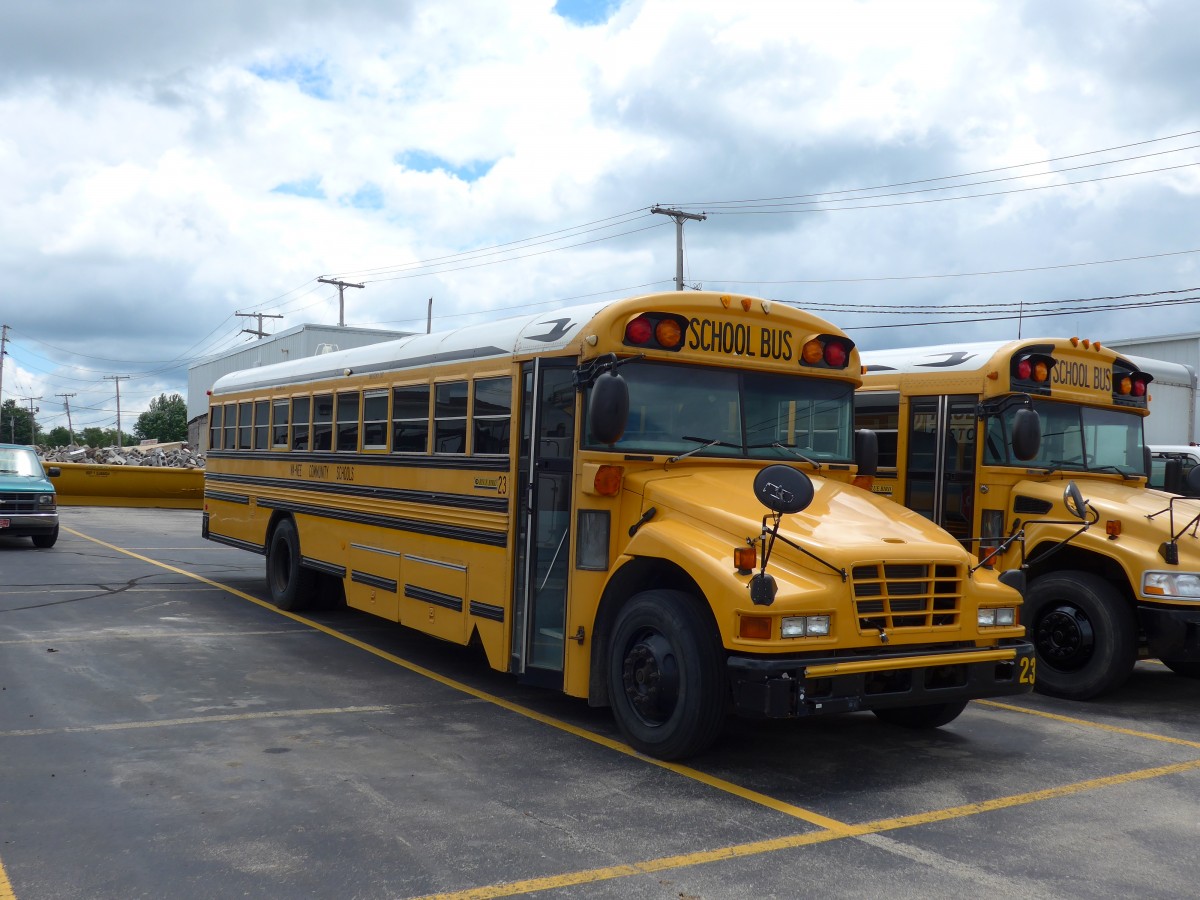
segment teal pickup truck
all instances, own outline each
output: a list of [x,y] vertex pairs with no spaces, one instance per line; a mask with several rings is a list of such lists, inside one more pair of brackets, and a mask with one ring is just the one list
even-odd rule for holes
[[30,447],[10,444],[0,444],[0,536],[29,536],[38,548],[50,548],[55,544],[60,529],[55,488],[49,478],[59,475],[59,467],[50,467],[48,471],[44,469],[34,450]]

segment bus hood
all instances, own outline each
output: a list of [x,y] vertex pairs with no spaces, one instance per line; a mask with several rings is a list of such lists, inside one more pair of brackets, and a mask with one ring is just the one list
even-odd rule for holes
[[[811,474],[815,496],[807,510],[783,516],[779,534],[803,545],[807,550],[820,554],[824,549],[854,558],[927,559],[932,555],[942,559],[966,560],[968,554],[956,540],[920,515],[888,500],[847,484]],[[695,471],[649,472],[634,476],[625,487],[643,494],[642,510],[654,507],[658,516],[667,511],[728,534],[738,543],[760,535],[763,516],[768,513],[753,494],[753,482],[759,468],[723,467]]]
[[[1139,487],[1138,483],[1088,477],[1084,475],[1073,479],[1086,501],[1100,518],[1079,541],[1113,543],[1120,547],[1129,547],[1138,541],[1146,544],[1140,551],[1146,560],[1159,560],[1158,549],[1161,543],[1169,539],[1171,526],[1177,534],[1200,514],[1200,500],[1184,498],[1167,492]],[[1068,477],[1052,481],[1023,481],[1014,486],[1012,495],[1015,515],[1027,524],[1027,539],[1030,546],[1036,545],[1042,535],[1036,524],[1039,518],[1071,520],[1063,503],[1063,493]],[[1200,540],[1189,527],[1178,539],[1181,565],[1193,571],[1200,569]],[[1120,535],[1110,540],[1106,530],[1107,522],[1120,522]],[[1040,502],[1047,510],[1043,515],[1019,510],[1032,508],[1031,500]],[[1168,510],[1174,498],[1173,516]],[[1131,576],[1137,574],[1130,563]]]

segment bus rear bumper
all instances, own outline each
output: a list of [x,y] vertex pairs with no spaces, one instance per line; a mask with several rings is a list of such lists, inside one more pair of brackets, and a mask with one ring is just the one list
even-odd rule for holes
[[1018,641],[987,649],[968,648],[939,653],[902,653],[864,658],[794,659],[769,659],[733,656],[727,661],[735,712],[750,717],[789,718],[857,711],[925,705],[1027,693],[1033,689],[1034,649],[1030,642]]
[[1200,662],[1200,607],[1186,608],[1143,606],[1139,608],[1139,619],[1145,634],[1150,654],[1160,659],[1185,662]]

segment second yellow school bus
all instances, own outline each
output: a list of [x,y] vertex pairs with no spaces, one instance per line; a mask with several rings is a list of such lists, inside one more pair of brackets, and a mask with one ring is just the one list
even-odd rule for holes
[[[1153,377],[1102,344],[1076,338],[1037,338],[863,352],[864,383],[857,399],[857,424],[876,429],[883,449],[875,489],[940,524],[986,558],[1003,539],[1025,528],[1026,546],[1014,544],[992,561],[999,569],[1026,569],[1029,579],[1023,618],[1038,652],[1038,690],[1071,699],[1087,699],[1123,684],[1138,657],[1156,657],[1180,675],[1200,678],[1200,539],[1195,526],[1200,504],[1147,488],[1149,457],[1142,435]],[[1008,440],[1018,409],[1036,410],[1041,420],[1041,447],[1032,458],[1017,458]],[[1083,532],[1065,507],[1063,487],[1070,479],[1087,499],[1095,524]]]
[[[280,363],[222,377],[212,389],[203,528],[207,538],[265,555],[271,595],[281,607],[296,610],[312,600],[322,576],[340,581],[348,604],[454,643],[478,642],[493,667],[611,708],[630,745],[664,759],[694,754],[712,743],[728,712],[780,718],[869,709],[890,723],[938,726],[956,717],[970,698],[1028,692],[1034,680],[1033,653],[1017,620],[1020,596],[929,521],[851,485],[857,473],[852,398],[859,381],[859,354],[850,338],[827,322],[779,303],[709,292],[678,292],[565,309]],[[869,470],[872,443],[858,439]]]

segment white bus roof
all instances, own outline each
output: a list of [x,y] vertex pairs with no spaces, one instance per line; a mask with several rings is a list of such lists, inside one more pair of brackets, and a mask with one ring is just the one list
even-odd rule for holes
[[[905,374],[912,373],[926,373],[931,371],[952,372],[977,371],[997,352],[1006,348],[1014,348],[1065,340],[1061,338],[1036,337],[1027,339],[981,342],[968,342],[920,347],[895,348],[869,351],[860,349],[860,359],[867,375],[885,372]],[[1122,358],[1134,363],[1134,358],[1126,356],[1114,350]],[[1147,368],[1151,375],[1155,370]]]

